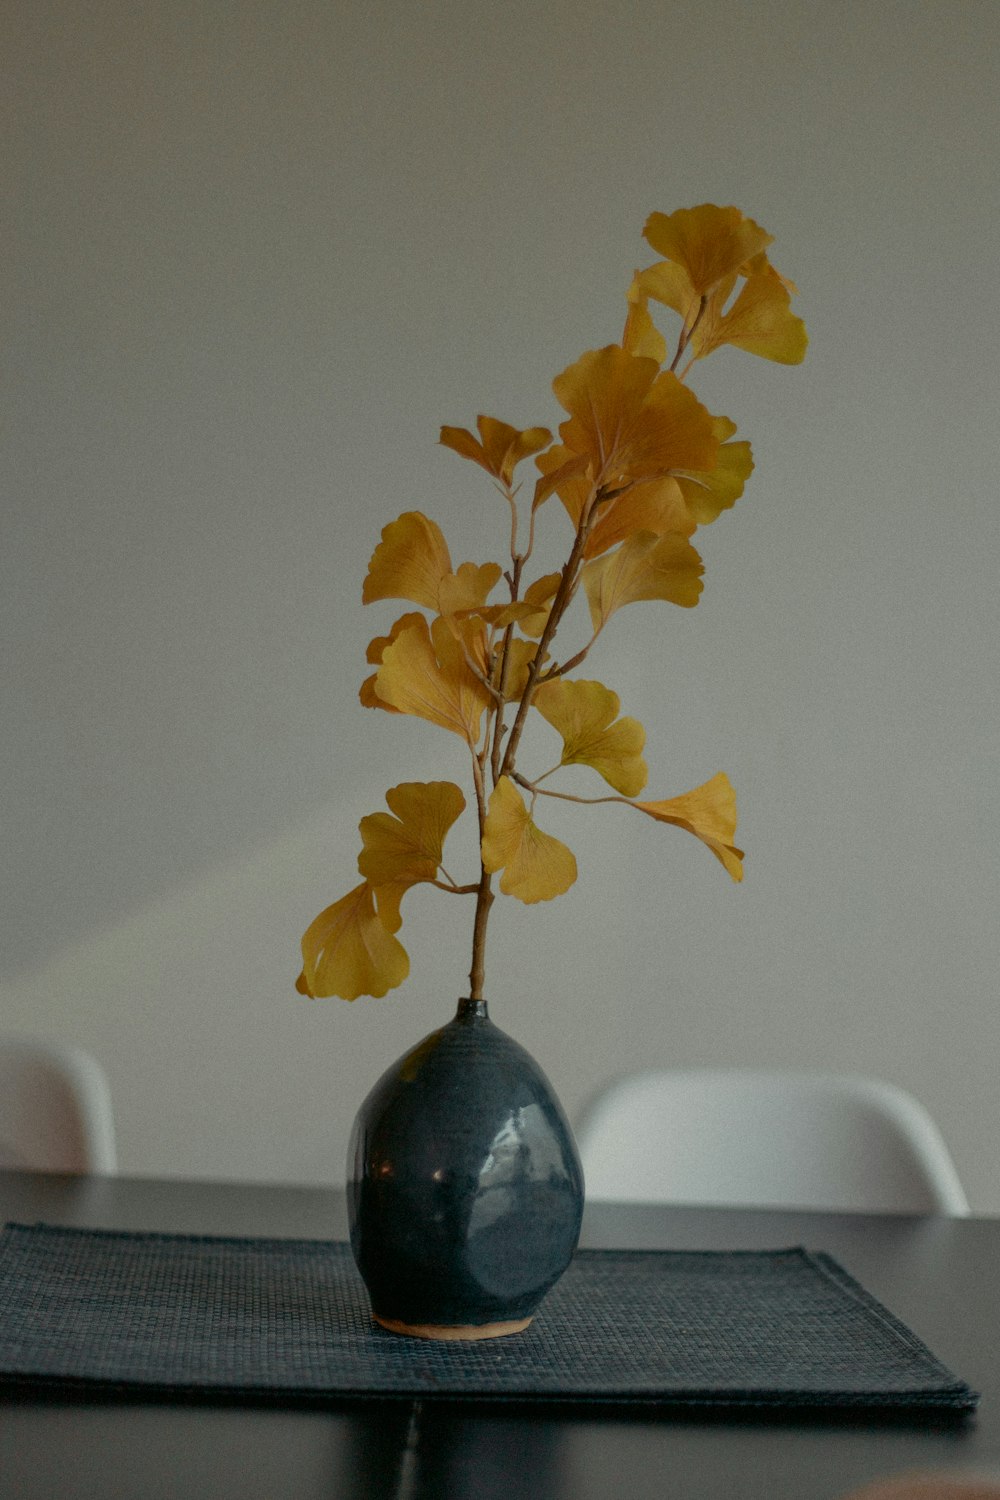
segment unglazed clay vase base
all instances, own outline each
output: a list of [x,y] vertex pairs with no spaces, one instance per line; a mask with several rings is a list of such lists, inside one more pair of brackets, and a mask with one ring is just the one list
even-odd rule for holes
[[465,1340],[507,1336],[525,1328],[545,1295],[569,1264],[578,1240],[583,1208],[583,1176],[572,1133],[550,1083],[529,1053],[490,1021],[485,1002],[464,1000],[453,1021],[428,1036],[383,1074],[358,1111],[349,1152],[347,1194],[352,1249],[378,1322],[387,1329],[417,1337]]
[[478,1325],[413,1325],[373,1315],[374,1321],[391,1332],[417,1338],[450,1341],[470,1341],[503,1337],[523,1331],[532,1321],[531,1317],[518,1320]]

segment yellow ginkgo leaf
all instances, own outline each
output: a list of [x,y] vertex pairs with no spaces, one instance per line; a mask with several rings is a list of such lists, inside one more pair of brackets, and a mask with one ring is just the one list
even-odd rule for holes
[[578,528],[586,506],[593,499],[595,488],[588,461],[585,455],[572,455],[564,445],[558,443],[536,458],[536,462],[542,474],[537,486],[545,486],[545,498],[553,491],[557,493],[574,527]]
[[595,681],[555,679],[541,685],[534,693],[532,703],[564,739],[561,764],[584,764],[593,768],[617,791],[627,797],[635,797],[646,784],[647,766],[641,755],[645,741],[645,730],[636,719],[626,716],[619,719],[620,701],[617,694]]
[[536,510],[555,491],[562,493],[561,487],[571,481],[580,481],[588,492],[594,487],[588,473],[590,467],[586,454],[571,454],[569,450],[560,444],[537,456],[536,462],[542,473],[535,486],[532,509]]
[[447,614],[476,608],[485,605],[487,597],[502,575],[502,569],[499,564],[489,563],[478,566],[470,562],[465,562],[456,571],[442,578],[440,582],[437,607],[440,613]]
[[658,375],[647,396],[627,445],[628,455],[621,477],[630,481],[655,478],[681,470],[712,467],[716,459],[718,445],[711,413],[671,371],[665,370]]
[[[475,611],[476,616],[502,630],[511,625],[518,625],[526,635],[536,638],[541,635],[548,613],[548,607],[540,607],[526,598],[506,605],[491,606]],[[559,575],[555,575],[557,588]]]
[[364,847],[358,858],[358,870],[378,893],[379,888],[387,885],[407,887],[417,883],[436,879],[441,864],[446,834],[465,808],[465,799],[460,789],[451,782],[411,782],[398,785],[386,792],[386,801],[391,811],[372,814],[362,818],[359,826]]
[[733,845],[737,823],[735,790],[725,773],[720,772],[704,784],[680,796],[656,802],[637,801],[630,804],[655,819],[687,830],[704,842],[736,882],[742,881],[744,852]]
[[474,608],[455,612],[452,618],[460,620],[474,618],[496,628],[503,629],[508,625],[517,624],[522,619],[531,619],[537,612],[534,606],[523,601],[515,601],[505,604],[480,605]]
[[678,210],[671,214],[653,213],[646,222],[644,236],[655,252],[683,268],[695,293],[700,296],[711,291],[723,277],[736,272],[747,262],[772,243],[775,238],[736,208],[705,204],[694,208]]
[[559,402],[570,415],[571,420],[560,428],[564,446],[572,453],[586,457],[598,482],[620,467],[620,451],[627,442],[659,369],[656,360],[633,355],[615,344],[586,353],[553,380],[553,389]]
[[377,665],[381,664],[386,647],[394,641],[401,632],[411,626],[425,623],[424,616],[417,611],[410,611],[398,618],[391,627],[389,635],[373,637],[366,649],[366,660]]
[[376,674],[372,674],[363,681],[359,689],[359,699],[362,705],[367,708],[379,708],[389,712],[395,713],[399,711],[380,699],[375,690],[375,682]]
[[698,325],[690,344],[696,358],[703,358],[721,345],[730,344],[777,363],[796,364],[803,361],[808,344],[808,336],[803,321],[791,311],[789,290],[785,280],[769,265],[749,276],[732,306],[725,312],[715,308]]
[[597,484],[608,489],[642,480],[658,478],[679,469],[708,469],[714,465],[718,443],[713,431],[711,414],[673,373],[659,370],[656,360],[630,354],[617,345],[586,353],[553,382],[553,390],[571,418],[560,426],[561,441],[568,450],[585,456]]
[[670,533],[660,537],[648,532],[640,532],[628,538],[616,551],[586,563],[580,575],[588,598],[594,630],[599,633],[614,612],[626,604],[643,600],[661,599],[688,608],[696,605],[701,594],[703,566],[699,555],[684,536]]
[[553,392],[572,420],[559,428],[564,444],[570,452],[586,456],[596,478],[602,482],[607,473],[620,467],[619,453],[629,437],[659,369],[656,360],[632,355],[615,344],[588,351],[553,380]]
[[688,537],[694,532],[696,524],[678,478],[668,477],[634,485],[601,508],[599,515],[588,536],[584,551],[585,558],[596,557],[639,531],[647,531],[661,536],[671,531]]
[[567,890],[575,881],[577,874],[576,860],[571,851],[558,840],[537,828],[517,789],[507,776],[499,779],[490,797],[482,844],[483,867],[491,874],[502,870],[499,889],[527,904],[552,899]]
[[746,483],[754,467],[751,445],[743,440],[736,442],[727,441],[736,431],[736,425],[724,417],[715,417],[715,430],[720,439],[716,466],[709,472],[678,474],[676,481],[691,520],[699,525],[706,525],[717,519],[723,510],[729,509],[742,494]]
[[629,299],[645,300],[651,299],[673,309],[688,326],[692,323],[699,310],[700,299],[683,267],[669,261],[661,261],[637,273],[629,292]]
[[430,629],[422,616],[417,622],[408,626],[386,647],[374,683],[375,694],[383,701],[401,712],[421,717],[462,737],[472,747],[478,740],[482,714],[491,696],[466,663],[461,643],[449,627],[455,623],[437,618]]
[[628,311],[621,341],[622,347],[631,354],[655,359],[658,364],[662,364],[666,357],[666,342],[649,313],[647,297],[637,272],[628,293]]
[[[377,665],[381,664],[386,647],[394,641],[401,631],[413,625],[421,626],[425,623],[423,615],[416,612],[408,612],[394,623],[388,636],[374,637],[366,649],[366,660]],[[380,698],[375,690],[376,673],[363,680],[359,692],[359,699],[363,706],[395,713],[400,711]]]
[[538,427],[520,430],[495,418],[480,415],[477,419],[479,440],[468,429],[444,426],[440,432],[440,443],[481,466],[508,487],[512,482],[514,469],[523,459],[537,453],[551,442],[551,434],[546,428]]
[[403,514],[383,529],[380,542],[373,553],[363,587],[362,599],[366,603],[387,598],[404,598],[437,612],[441,580],[452,573],[451,559],[445,539],[439,527],[421,512],[411,511]]
[[397,933],[402,926],[401,903],[411,885],[404,882],[389,882],[376,887],[373,892],[379,918],[389,933]]
[[550,606],[558,589],[561,579],[561,573],[550,573],[542,576],[532,582],[525,590],[522,602],[531,607],[531,613],[521,613],[517,621],[518,627],[524,635],[536,639],[541,636],[548,618]]
[[409,973],[409,960],[405,950],[384,924],[376,910],[371,886],[364,881],[346,896],[326,909],[310,924],[302,938],[303,969],[296,986],[300,992],[315,998],[334,996],[350,1001],[364,995],[379,997],[402,983]]
[[778,278],[791,296],[798,295],[799,288],[794,281],[780,273],[770,263],[766,254],[762,252],[754,257],[741,268],[741,274],[748,278],[753,275],[760,273],[769,272]]
[[486,620],[491,608],[487,607],[445,616],[432,624],[431,629],[436,651],[443,667],[460,673],[467,670],[467,663],[471,662],[482,678],[489,679],[492,667],[489,633]]
[[[531,667],[539,648],[534,640],[522,640],[513,636],[507,648],[509,655],[506,679],[504,687],[504,696],[507,701],[516,701],[521,698],[526,688]],[[548,652],[542,661],[547,660]]]

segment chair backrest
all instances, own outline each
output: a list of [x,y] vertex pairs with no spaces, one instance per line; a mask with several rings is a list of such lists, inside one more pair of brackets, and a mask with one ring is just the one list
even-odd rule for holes
[[111,1098],[106,1076],[94,1057],[75,1045],[33,1039],[0,1037],[0,1167],[57,1172],[115,1174],[117,1163]]
[[577,1132],[588,1197],[631,1201],[768,1206],[967,1215],[970,1209],[956,1170],[935,1122],[915,1098],[887,1082],[851,1075],[696,1069],[639,1073],[611,1085],[590,1105]]

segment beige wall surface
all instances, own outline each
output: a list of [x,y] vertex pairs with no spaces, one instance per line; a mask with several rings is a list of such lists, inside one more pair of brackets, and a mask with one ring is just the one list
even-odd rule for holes
[[449,1017],[469,970],[469,905],[421,889],[404,906],[412,978],[384,1000],[307,1002],[294,993],[302,928],[354,882],[358,822],[397,780],[465,777],[460,741],[415,720],[372,715],[356,702],[367,640],[395,618],[392,604],[361,609],[360,582],[382,525],[416,507],[442,524],[458,561],[503,548],[506,512],[484,477],[436,444],[438,428],[490,412],[520,425],[561,419],[549,382],[583,351],[618,338],[629,275],[652,258],[640,235],[647,213],[707,201],[738,204],[775,234],[774,262],[798,283],[813,346],[800,370],[724,350],[696,388],[754,442],[757,468],[744,498],[705,535],[706,594],[695,612],[649,602],[622,612],[587,664],[647,727],[651,795],[673,795],[726,768],[737,788],[748,878],[736,888],[697,841],[617,810],[561,808],[548,823],[578,854],[578,885],[551,905],[497,904],[488,961],[491,1013],[543,1062],[573,1116],[600,1083],[635,1066],[741,1063],[874,1072],[918,1093],[940,1122],[976,1208],[1000,1213],[1000,1033],[997,499],[1000,9],[995,0],[548,0],[365,0],[107,0],[4,8],[3,593],[2,1027],[86,1044],[109,1070],[126,1172],[323,1182],[340,1180],[351,1116],[371,1082],[406,1046]]

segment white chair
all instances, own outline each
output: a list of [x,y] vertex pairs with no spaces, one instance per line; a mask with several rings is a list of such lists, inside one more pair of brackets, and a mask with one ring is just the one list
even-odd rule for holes
[[116,1147],[110,1090],[104,1072],[94,1058],[78,1046],[33,1039],[0,1037],[0,1168],[114,1175],[117,1169]]
[[588,1197],[641,1202],[663,1202],[968,1215],[969,1205],[948,1150],[930,1114],[910,1095],[888,1083],[863,1077],[787,1072],[694,1069],[639,1073],[611,1085],[590,1105],[577,1132]]

